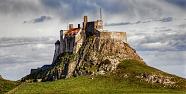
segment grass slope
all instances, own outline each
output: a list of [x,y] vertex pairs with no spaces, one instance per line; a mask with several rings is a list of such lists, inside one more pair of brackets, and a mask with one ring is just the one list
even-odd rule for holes
[[[23,84],[15,91],[12,93],[19,94],[28,94],[32,93],[47,94],[72,94],[80,94],[78,93],[85,94],[90,94],[94,93],[95,94],[99,94],[101,93],[106,94],[111,93],[109,94],[117,93],[121,94],[126,93],[139,94],[144,94],[148,93],[155,94],[161,93],[162,94],[171,94],[169,93],[176,94],[182,94],[186,93],[186,91],[183,90],[186,88],[182,88],[186,85],[186,80],[175,76],[175,80],[179,80],[179,81],[178,85],[182,86],[178,88],[166,87],[161,86],[163,85],[155,84],[151,84],[144,81],[142,81],[134,77],[136,75],[140,73],[156,73],[167,76],[174,76],[163,72],[140,63],[138,61],[132,60],[126,60],[119,64],[118,68],[115,72],[108,74],[104,76],[99,76],[93,77],[93,79],[90,78],[92,77],[77,77],[64,80],[60,80],[51,82],[29,83],[25,83]],[[128,77],[123,77],[127,74],[125,73],[130,74],[132,75]]]
[[3,94],[11,90],[16,87],[19,83],[15,81],[11,81],[0,78],[0,94]]

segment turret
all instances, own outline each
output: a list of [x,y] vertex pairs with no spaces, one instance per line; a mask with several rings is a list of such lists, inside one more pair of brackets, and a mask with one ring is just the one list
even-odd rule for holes
[[78,29],[82,28],[81,27],[79,23],[78,25]]
[[69,30],[73,29],[73,24],[69,24]]

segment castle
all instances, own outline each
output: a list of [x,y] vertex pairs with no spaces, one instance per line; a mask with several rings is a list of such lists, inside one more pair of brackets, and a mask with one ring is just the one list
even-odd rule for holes
[[88,17],[86,16],[84,16],[84,21],[82,23],[82,28],[80,24],[78,24],[78,27],[73,27],[73,24],[69,24],[68,29],[69,30],[61,30],[60,33],[60,40],[57,40],[55,44],[55,51],[54,55],[53,62],[54,63],[58,56],[63,53],[67,52],[68,53],[77,53],[82,44],[84,39],[86,39],[86,37],[93,36],[99,37],[101,39],[112,38],[110,39],[117,40],[121,40],[126,43],[127,43],[127,39],[126,32],[110,32],[106,30],[103,29],[103,21],[101,19],[96,21],[88,21]]
[[[127,43],[127,39],[126,32],[113,32],[106,30],[105,31],[103,27],[103,23],[102,19],[101,19],[94,21],[88,21],[88,17],[86,16],[84,16],[84,21],[82,23],[82,27],[81,24],[78,24],[78,27],[74,27],[73,24],[69,24],[68,29],[69,30],[60,30],[60,40],[57,40],[55,44],[55,50],[52,64],[56,64],[55,63],[60,54],[67,53],[77,53],[82,45],[84,40],[86,40],[86,38],[92,36],[99,37],[99,39],[112,39],[117,41],[120,40],[126,43]],[[50,67],[50,65],[44,65],[44,66],[38,69],[31,69],[31,74],[37,72],[39,70],[44,70]]]

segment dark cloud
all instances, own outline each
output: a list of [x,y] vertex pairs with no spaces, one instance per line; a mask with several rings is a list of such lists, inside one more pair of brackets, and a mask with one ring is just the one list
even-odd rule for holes
[[86,1],[78,0],[41,0],[41,4],[47,9],[51,9],[62,18],[65,20],[67,19],[71,19],[78,18],[86,14],[89,14],[93,16],[98,16],[99,10],[101,7],[104,12],[104,14],[120,14],[125,11],[128,10],[128,4],[125,4],[119,0],[107,0],[109,1],[101,0],[93,0],[95,1],[89,0],[84,0]]
[[186,0],[165,0],[170,3],[178,6],[182,8],[186,9]]
[[90,13],[90,12],[95,13],[96,13],[96,6],[88,0],[82,2],[82,0],[41,0],[41,4],[47,9],[52,9],[52,11],[59,15],[59,16],[65,20],[66,19],[71,19],[69,18],[73,19],[79,17],[81,17],[85,12]]
[[111,23],[107,24],[106,22],[105,26],[116,26],[125,25],[129,25],[133,23],[127,22],[121,22],[119,23]]
[[173,18],[171,17],[165,17],[159,20],[156,21],[166,22],[170,22],[173,21]]
[[169,22],[173,21],[173,17],[164,17],[159,19],[157,20],[158,19],[153,20],[155,19],[143,21],[129,22],[125,22],[111,23],[106,23],[105,26],[114,26],[127,25],[131,25],[138,24],[149,23],[154,21],[163,22]]
[[113,23],[106,23],[105,26],[116,26],[127,25],[131,25],[145,23],[150,23],[152,21],[148,20],[150,21],[142,21],[130,22],[125,22]]
[[29,21],[24,21],[24,23],[39,23],[47,21],[52,19],[52,17],[48,16],[41,16],[41,17],[33,19]]

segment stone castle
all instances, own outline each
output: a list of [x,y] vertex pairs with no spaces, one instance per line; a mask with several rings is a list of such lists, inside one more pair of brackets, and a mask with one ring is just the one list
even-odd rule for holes
[[78,24],[78,27],[74,27],[73,24],[69,24],[69,26],[68,30],[61,30],[60,33],[60,40],[57,40],[55,44],[55,51],[54,55],[53,62],[54,63],[58,56],[63,53],[67,52],[68,53],[77,53],[82,44],[84,39],[86,39],[86,37],[93,36],[99,37],[101,39],[106,39],[110,38],[114,40],[120,40],[126,43],[127,43],[127,39],[126,32],[112,32],[103,29],[103,21],[101,19],[96,21],[88,21],[88,17],[86,16],[84,16],[84,21],[82,23],[82,28],[80,24]]
[[85,42],[87,38],[92,36],[98,38],[96,39],[100,39],[95,43],[97,43],[95,48],[97,49],[101,49],[100,47],[99,40],[106,40],[108,39],[112,41],[122,41],[122,42],[127,44],[127,39],[126,32],[122,32],[113,31],[113,32],[106,30],[105,31],[103,27],[103,23],[102,19],[101,19],[94,21],[88,21],[88,17],[86,16],[84,16],[84,21],[76,27],[73,26],[73,24],[69,24],[68,29],[69,30],[60,30],[60,40],[57,40],[55,44],[55,50],[52,65],[45,65],[40,68],[36,69],[31,69],[31,74],[37,73],[39,71],[46,70],[52,66],[55,66],[59,59],[60,55],[67,53],[70,54],[74,54],[78,53],[79,49],[82,47],[83,43],[84,42]]

